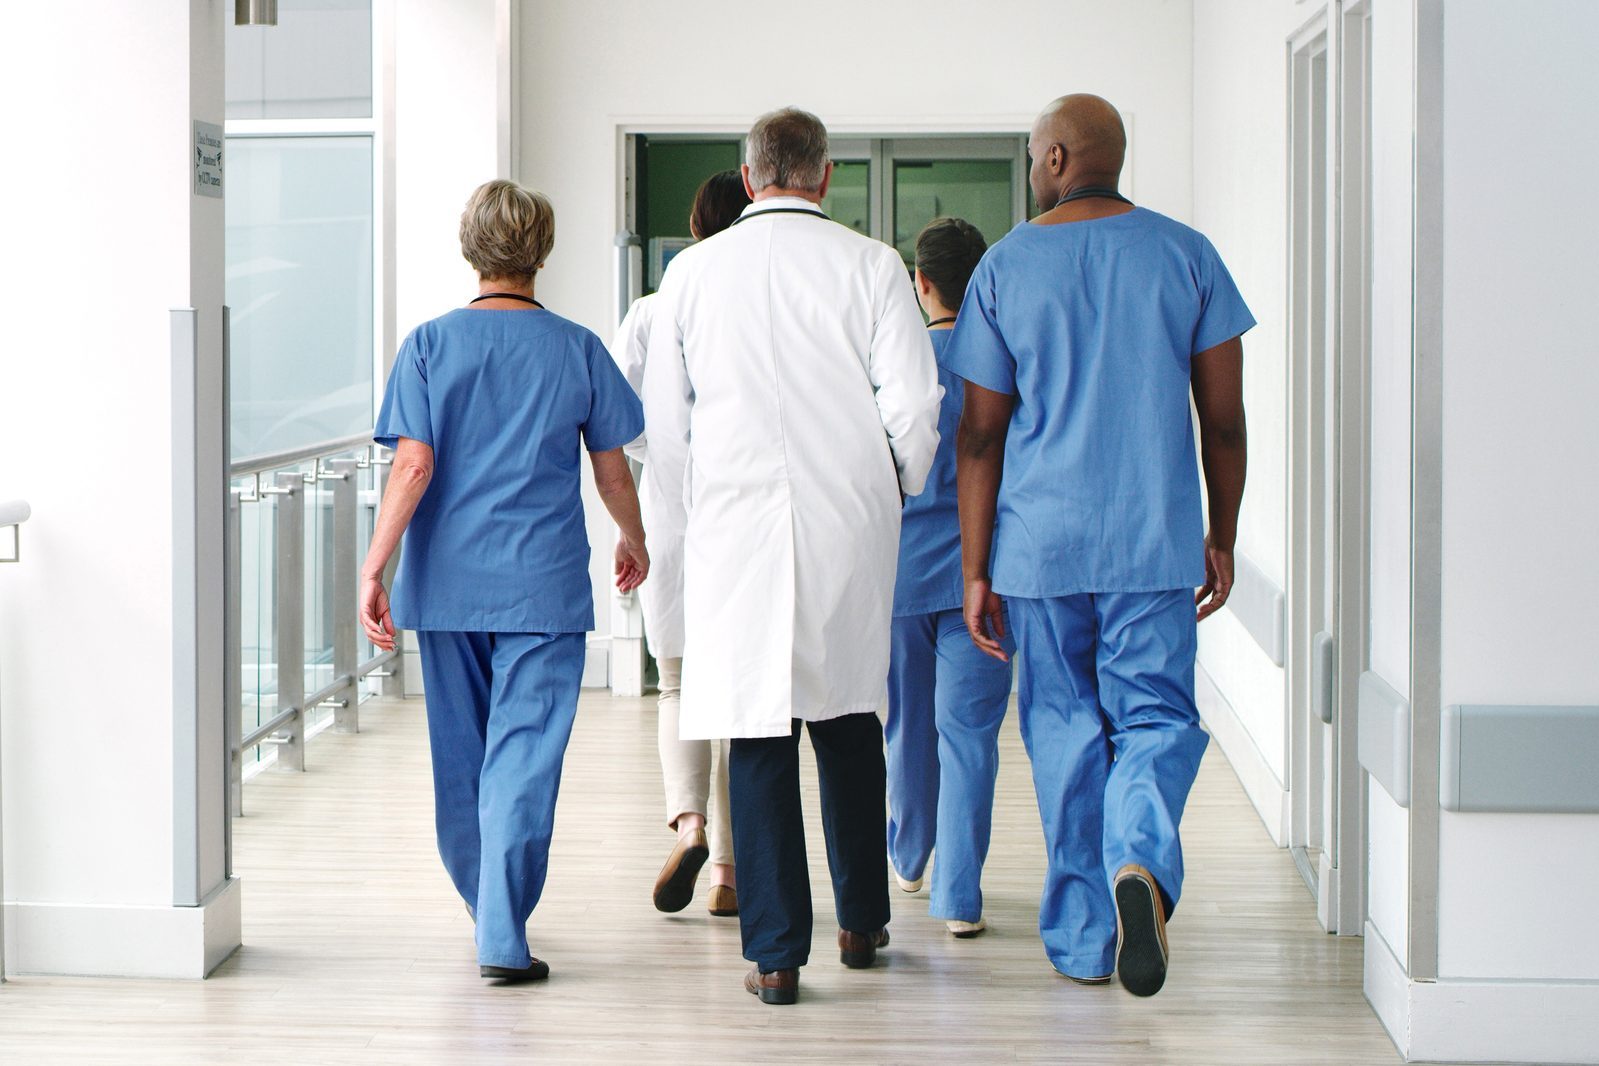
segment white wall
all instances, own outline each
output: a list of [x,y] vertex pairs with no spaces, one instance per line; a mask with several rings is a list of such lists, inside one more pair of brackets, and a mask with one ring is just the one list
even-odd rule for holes
[[[1288,248],[1288,107],[1285,41],[1308,14],[1300,6],[1280,0],[1196,0],[1193,31],[1194,123],[1193,179],[1194,224],[1214,242],[1259,323],[1245,338],[1245,401],[1249,427],[1249,477],[1239,525],[1238,551],[1250,557],[1279,588],[1286,590],[1288,301],[1286,275]],[[1288,781],[1285,670],[1275,665],[1232,614],[1226,610],[1200,628],[1200,662],[1226,700],[1226,708],[1205,708],[1210,726],[1241,775],[1254,765],[1264,784],[1251,793],[1275,839],[1285,843],[1284,792]],[[1230,710],[1242,727],[1242,738],[1216,718]]]
[[[609,339],[616,323],[612,240],[620,228],[621,128],[664,121],[692,128],[743,129],[762,111],[792,103],[814,111],[837,131],[994,130],[1024,132],[1042,105],[1066,91],[1095,91],[1107,97],[1130,117],[1135,146],[1131,186],[1139,201],[1187,220],[1191,194],[1191,8],[1187,0],[1138,0],[1130,2],[999,0],[976,7],[961,0],[858,2],[823,0],[789,11],[688,0],[669,4],[623,0],[552,4],[522,1],[519,11],[520,157],[515,176],[552,196],[559,224],[554,254],[538,286],[547,305]],[[608,618],[608,524],[590,501],[597,618]]]
[[[1599,80],[1589,46],[1599,35],[1599,7],[1582,0],[1541,0],[1512,7],[1486,0],[1453,0],[1444,6],[1444,537],[1442,660],[1442,703],[1599,704],[1599,367],[1592,314],[1599,207],[1592,197],[1592,175],[1599,170]],[[1599,816],[1446,814],[1440,836],[1440,977],[1599,980],[1599,912],[1584,902],[1585,886],[1599,882]],[[1498,142],[1502,161],[1484,157],[1488,142]],[[1522,194],[1509,186],[1524,176]]]
[[[22,969],[199,975],[210,960],[147,930],[175,931],[173,909],[175,859],[198,860],[209,887],[220,877],[220,706],[202,709],[202,759],[212,765],[217,804],[201,827],[211,838],[205,855],[174,855],[174,717],[195,712],[174,687],[174,630],[186,607],[174,602],[173,417],[169,308],[197,307],[205,374],[220,381],[223,201],[192,196],[192,118],[222,123],[222,10],[207,1],[149,6],[97,0],[71,9],[28,4],[11,11],[0,44],[0,98],[36,104],[5,108],[4,142],[16,150],[0,181],[7,226],[0,284],[14,310],[0,369],[0,496],[28,497],[35,513],[24,532],[24,562],[0,572],[0,735],[3,739],[7,956]],[[220,433],[220,405],[206,411]],[[210,506],[221,505],[220,470]],[[202,663],[221,662],[201,644]],[[49,933],[35,920],[50,912]]]
[[[460,254],[459,217],[470,192],[483,182],[500,176],[497,122],[507,103],[500,95],[497,74],[497,10],[506,0],[394,0],[394,25],[395,305],[395,345],[420,323],[460,306],[477,293],[478,277]],[[420,658],[412,636],[404,637],[404,687],[406,695],[424,695]],[[384,366],[390,365],[395,351],[386,350]]]

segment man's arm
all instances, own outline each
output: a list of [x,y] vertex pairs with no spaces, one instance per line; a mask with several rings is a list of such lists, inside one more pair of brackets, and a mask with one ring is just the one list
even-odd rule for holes
[[989,565],[1006,437],[1014,405],[1014,397],[967,382],[965,386],[964,406],[957,436],[957,499],[961,538],[962,569],[965,586],[964,617],[971,638],[981,651],[1001,661],[1009,661],[999,641],[1005,634],[1001,599],[992,592]]
[[1196,355],[1191,364],[1192,390],[1200,428],[1201,457],[1207,489],[1210,529],[1206,538],[1206,585],[1195,595],[1199,621],[1205,619],[1226,603],[1234,581],[1234,552],[1238,516],[1245,485],[1247,460],[1247,436],[1242,387],[1242,344],[1237,336]]

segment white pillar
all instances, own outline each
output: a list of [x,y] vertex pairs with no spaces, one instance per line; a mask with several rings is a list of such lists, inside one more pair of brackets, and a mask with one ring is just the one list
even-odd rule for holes
[[218,0],[149,5],[91,0],[80,5],[21,5],[0,37],[0,92],[7,101],[6,242],[0,253],[0,285],[14,314],[0,374],[0,446],[7,491],[33,502],[28,561],[0,582],[0,727],[3,737],[6,959],[8,972],[201,977],[240,943],[239,891],[227,877],[222,666],[223,200],[196,192],[195,123],[223,124],[223,30],[233,6]]

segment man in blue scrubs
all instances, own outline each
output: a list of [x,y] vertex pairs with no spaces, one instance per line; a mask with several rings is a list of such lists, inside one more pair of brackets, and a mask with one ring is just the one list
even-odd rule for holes
[[[1196,622],[1224,604],[1233,580],[1233,548],[1246,468],[1241,335],[1255,323],[1213,246],[1198,232],[1128,201],[1116,191],[1127,143],[1120,115],[1098,96],[1078,95],[1057,99],[1036,120],[1029,140],[1032,191],[1045,212],[998,241],[978,266],[941,365],[968,382],[957,450],[966,623],[978,647],[999,659],[1008,615],[1020,658],[1019,715],[1046,835],[1049,864],[1039,923],[1047,954],[1058,972],[1083,983],[1105,983],[1114,970],[1130,993],[1152,996],[1164,983],[1167,964],[1165,924],[1179,897],[1183,875],[1178,825],[1206,743],[1193,698]],[[1198,414],[1210,527],[1205,535],[1189,398]]]
[[[963,589],[956,496],[955,439],[964,399],[961,380],[941,368],[938,378],[944,391],[939,418],[939,445],[923,492],[906,500],[902,515],[899,559],[894,595],[887,720],[888,850],[901,890],[919,891],[927,864],[936,844],[930,907],[957,938],[983,933],[981,874],[989,847],[998,753],[998,734],[1008,703],[1012,679],[1009,664],[987,658],[968,637],[962,614]],[[936,218],[917,238],[915,277],[917,297],[929,320],[929,334],[936,355],[946,348],[968,283],[987,246],[979,230],[960,218]]]

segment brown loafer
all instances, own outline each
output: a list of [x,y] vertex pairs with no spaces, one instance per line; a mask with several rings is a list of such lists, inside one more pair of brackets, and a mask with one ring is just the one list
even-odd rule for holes
[[736,891],[733,887],[724,885],[713,885],[708,895],[708,909],[711,916],[724,917],[737,916],[739,912]]
[[670,913],[681,911],[691,902],[696,878],[710,856],[705,831],[698,829],[679,839],[655,883],[653,895],[654,906],[660,911]]
[[868,968],[875,963],[877,949],[889,944],[889,934],[885,927],[870,933],[861,933],[840,929],[837,939],[842,964],[850,968]]
[[743,982],[746,991],[757,996],[764,1003],[775,1005],[789,1005],[797,1002],[798,969],[782,969],[763,974],[757,966],[748,971]]

